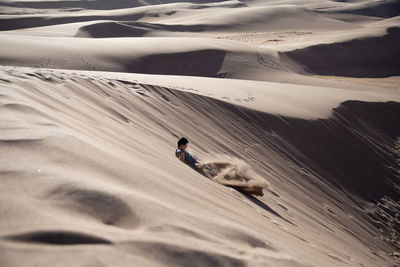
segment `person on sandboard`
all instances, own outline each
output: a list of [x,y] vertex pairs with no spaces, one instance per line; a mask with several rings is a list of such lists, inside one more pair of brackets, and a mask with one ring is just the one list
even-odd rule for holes
[[[203,164],[196,159],[186,150],[189,142],[185,137],[178,140],[178,147],[175,152],[176,157],[183,162],[188,165],[195,170],[205,176],[212,179],[215,178],[218,173],[218,171],[207,166],[207,164]],[[262,187],[255,187],[239,186],[223,184],[233,188],[243,193],[248,194],[253,194],[263,196]],[[208,175],[203,171],[206,170],[209,175]]]
[[216,171],[212,169],[204,164],[203,164],[196,159],[186,150],[189,142],[185,137],[181,137],[178,141],[177,145],[178,147],[175,152],[176,157],[180,160],[188,165],[192,168],[196,170],[201,170],[205,169],[210,171],[214,176],[216,173]]

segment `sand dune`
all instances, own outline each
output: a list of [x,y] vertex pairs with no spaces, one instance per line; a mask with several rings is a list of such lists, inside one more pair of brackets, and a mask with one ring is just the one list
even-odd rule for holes
[[[63,37],[55,38],[39,36],[9,35],[5,38],[0,40],[3,49],[0,53],[0,63],[9,65],[71,69],[110,71],[120,71],[137,73],[183,75],[210,77],[221,77],[270,81],[283,81],[292,83],[289,74],[297,73],[303,74],[308,72],[323,75],[342,75],[354,77],[384,77],[397,75],[397,50],[394,44],[397,39],[397,27],[389,30],[388,34],[382,37],[373,37],[357,40],[346,41],[341,44],[323,44],[303,49],[278,53],[269,48],[258,48],[248,45],[240,45],[236,42],[204,38],[180,38],[179,46],[175,45],[175,39],[171,37],[157,38],[156,44],[153,38],[73,38]],[[308,84],[319,84],[304,77],[297,77],[293,83]],[[94,35],[101,25],[95,24],[91,28]],[[382,51],[381,53],[370,53],[370,49]],[[136,32],[137,28],[122,26]],[[352,53],[353,49],[357,49],[358,53]],[[368,49],[359,49],[366,46]],[[119,31],[114,31],[117,36]]]
[[[131,21],[135,21],[144,17],[151,17],[163,15],[168,16],[175,13],[165,10],[166,6],[144,6],[136,8],[128,8],[112,10],[90,10],[80,9],[76,10],[62,9],[50,9],[40,10],[34,9],[29,12],[24,13],[24,7],[21,12],[19,8],[8,8],[7,6],[3,6],[3,15],[0,19],[1,23],[0,29],[3,30],[26,29],[27,28],[47,26],[81,22],[87,22],[99,20]],[[183,8],[190,8],[191,5],[187,3],[175,3],[167,5],[170,9]],[[80,4],[85,1],[79,1]]]
[[360,15],[377,17],[388,18],[395,17],[400,15],[400,11],[399,7],[400,1],[396,0],[380,1],[371,0],[373,1],[363,1],[352,3],[344,7],[337,7],[324,9],[320,10],[324,13],[345,13],[356,14]]
[[141,22],[123,22],[125,23],[117,22],[98,22],[100,23],[95,23],[79,28],[78,32],[75,36],[80,37],[108,38],[119,37],[141,37],[145,35],[148,36],[168,37],[175,36],[196,36],[189,33],[197,33],[219,28],[217,26],[207,25],[206,24],[190,25],[176,24],[176,25]]
[[[35,1],[3,0],[0,4],[0,266],[266,266],[400,266],[399,174],[400,129],[399,52],[399,1],[352,0],[348,1],[290,0],[174,1],[170,0],[110,1]],[[189,139],[188,151],[215,171],[196,171],[175,158],[176,141],[183,136]],[[247,194],[255,185],[264,189],[256,195]]]
[[86,13],[82,15],[68,14],[59,15],[51,16],[44,16],[40,14],[26,15],[7,15],[0,18],[1,23],[0,30],[7,30],[22,29],[34,27],[50,26],[51,25],[71,23],[78,22],[82,22],[94,20],[105,20],[109,19],[120,20],[135,20],[141,18],[143,15],[143,13],[139,12],[138,13],[117,15],[116,16],[104,14],[105,15],[88,14]]
[[[9,210],[15,215],[6,218],[19,218],[11,227],[4,223],[2,245],[6,252],[2,261],[11,266],[27,243],[37,247],[35,254],[24,254],[25,264],[52,264],[48,249],[38,244],[73,245],[86,244],[87,249],[74,249],[75,256],[72,262],[91,261],[98,250],[105,252],[96,258],[105,265],[127,254],[128,259],[150,265],[182,265],[195,259],[200,267],[212,264],[261,266],[281,264],[298,266],[314,264],[342,265],[360,262],[369,265],[381,262],[384,255],[374,256],[368,252],[377,248],[390,251],[390,246],[365,229],[374,229],[375,217],[369,217],[371,210],[360,212],[360,207],[367,205],[368,198],[379,199],[380,195],[373,194],[377,183],[371,170],[387,172],[385,190],[378,191],[385,195],[398,194],[389,183],[395,181],[388,165],[389,154],[384,158],[376,157],[384,147],[388,150],[398,128],[398,103],[381,104],[377,103],[349,102],[337,110],[332,119],[311,121],[266,114],[201,95],[135,82],[140,76],[132,76],[132,81],[67,73],[12,68],[2,72],[2,117],[15,119],[2,128],[2,150],[7,151],[7,165],[2,167],[4,175],[2,210]],[[174,140],[183,133],[191,136],[192,148],[201,160],[215,154],[231,155],[246,160],[256,173],[270,182],[273,193],[267,201],[251,198],[246,203],[246,198],[199,175],[178,161],[172,154]],[[24,199],[31,199],[17,210],[9,209],[11,195],[25,189]],[[335,138],[341,144],[358,142],[358,149],[351,153],[335,142],[325,143],[325,139]],[[371,168],[354,168],[350,160],[361,155]],[[69,256],[68,250],[60,250],[57,259],[63,263]],[[343,163],[332,160],[329,152],[339,148],[335,155],[343,158]],[[381,146],[368,145],[377,138],[389,143]],[[29,160],[29,165],[18,159],[22,149]],[[149,153],[149,144],[157,144],[157,153]],[[288,243],[302,248],[288,252],[286,248]],[[342,171],[335,172],[335,164],[346,164]],[[369,188],[371,193],[361,194],[365,188]],[[383,115],[387,120],[383,123],[378,119]],[[359,126],[353,123],[352,117],[357,119]],[[390,225],[380,228],[389,231]],[[55,218],[44,214],[58,214]],[[356,186],[361,179],[363,187]],[[370,117],[370,113],[375,114],[376,120]],[[120,264],[130,264],[122,260]]]
[[400,53],[397,46],[400,40],[400,28],[396,27],[387,29],[387,34],[381,37],[373,37],[361,39],[357,39],[345,42],[311,46],[304,49],[296,50],[287,53],[290,57],[304,65],[311,73],[326,75],[331,75],[357,77],[381,77],[396,76],[400,75],[400,71],[398,67],[398,63],[400,59]]
[[201,76],[210,77],[230,77],[245,78],[252,77],[263,80],[268,77],[268,72],[292,72],[290,68],[295,68],[296,63],[289,61],[285,67],[285,60],[279,60],[276,52],[266,49],[257,49],[251,46],[241,45],[231,41],[203,38],[181,38],[178,46],[175,38],[158,38],[155,44],[153,38],[103,38],[99,39],[85,38],[69,38],[33,37],[17,35],[9,35],[8,38],[0,39],[0,44],[5,48],[0,54],[0,63],[8,65],[70,69],[133,72],[140,73]]
[[81,27],[76,35],[76,36],[81,37],[106,38],[119,37],[141,37],[150,31],[142,26],[133,26],[121,23],[113,22],[103,22],[96,24],[92,24],[85,26]]
[[[205,10],[201,12],[195,9],[190,9],[175,16],[166,17],[159,19],[162,23],[169,24],[180,24],[185,21],[191,25],[205,25],[218,26],[227,29],[233,28],[237,30],[242,30],[258,28],[258,30],[308,30],[329,28],[332,29],[343,29],[354,28],[354,25],[339,21],[329,19],[319,16],[308,10],[297,6],[288,5],[275,7],[268,6],[264,7],[255,7],[233,8],[220,11],[219,9]],[[144,18],[141,20],[148,20]]]
[[357,25],[319,15],[315,11],[296,5],[258,6],[250,6],[233,4],[229,4],[221,6],[217,5],[199,5],[184,3],[176,3],[164,6],[145,6],[138,8],[129,8],[103,11],[91,10],[93,11],[63,12],[50,14],[8,15],[0,18],[1,23],[0,30],[9,30],[45,26],[86,21],[102,20],[127,21],[155,22],[161,24],[181,26],[180,25],[192,26],[196,25],[201,26],[207,26],[231,31],[233,30],[272,30],[276,31],[283,30],[336,30],[353,29],[358,27]]

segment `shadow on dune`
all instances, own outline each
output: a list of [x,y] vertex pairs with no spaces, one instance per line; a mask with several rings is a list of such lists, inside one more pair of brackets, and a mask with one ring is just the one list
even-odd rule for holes
[[93,189],[82,188],[72,184],[64,184],[54,188],[42,197],[45,199],[51,201],[51,203],[64,211],[74,213],[76,217],[83,216],[86,218],[91,218],[96,221],[104,224],[126,229],[135,229],[139,224],[139,220],[134,212],[126,202],[117,196],[109,193]]
[[398,48],[400,41],[400,28],[395,27],[387,29],[387,35],[379,37],[372,37],[352,40],[346,42],[327,44],[323,44],[295,50],[284,53],[295,61],[304,65],[307,70],[312,73],[322,75],[329,75],[353,77],[371,77],[373,78],[395,76],[400,75],[400,70],[399,66],[400,58],[400,49]]
[[288,223],[292,225],[296,225],[290,221],[286,219],[277,212],[271,208],[266,204],[260,200],[253,196],[248,194],[245,194],[245,195],[247,198],[248,199],[255,204],[266,211],[278,217]]
[[366,1],[366,3],[362,2],[355,4],[333,9],[329,8],[320,10],[318,10],[318,13],[339,14],[352,14],[377,17],[386,18],[396,17],[396,16],[400,15],[400,0],[386,0],[384,1]]
[[94,236],[76,232],[66,231],[36,231],[38,232],[33,232],[15,235],[7,236],[6,239],[18,242],[37,243],[41,243],[55,245],[71,245],[94,244],[105,244],[109,245],[113,243],[108,240]]
[[155,31],[182,32],[200,32],[214,29],[216,28],[211,26],[205,25],[182,25],[178,24],[174,25],[149,23],[143,22],[101,22],[99,23],[92,24],[81,27],[76,35],[78,37],[108,38],[123,37],[141,37],[150,32]]
[[114,22],[103,22],[99,23],[91,24],[86,26],[80,27],[75,37],[83,37],[104,38],[127,37],[141,37],[150,31],[143,27],[132,26],[124,23]]
[[[246,111],[249,124],[248,128],[250,132],[258,132],[262,129],[275,133],[298,151],[304,158],[303,164],[312,169],[325,181],[339,188],[353,193],[367,200],[375,201],[384,196],[388,196],[399,201],[400,193],[396,187],[400,185],[398,181],[398,167],[394,153],[396,140],[400,135],[400,103],[394,102],[379,103],[355,101],[346,101],[333,111],[333,118],[329,119],[307,120],[292,118],[283,118],[254,111]],[[243,113],[238,110],[234,113],[239,115]]]
[[218,73],[223,63],[225,55],[225,51],[208,49],[206,50],[202,50],[186,52],[166,54],[154,54],[140,58],[140,60],[133,62],[127,66],[127,72],[134,73],[156,74],[173,75],[201,76],[206,77],[218,77]]

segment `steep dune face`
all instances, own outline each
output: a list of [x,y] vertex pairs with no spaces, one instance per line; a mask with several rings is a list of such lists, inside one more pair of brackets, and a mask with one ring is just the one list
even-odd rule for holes
[[400,8],[399,10],[400,0],[389,0],[387,1],[361,1],[358,3],[351,4],[345,7],[337,7],[318,10],[323,14],[324,13],[332,14],[337,13],[341,13],[356,14],[360,15],[377,17],[388,18],[395,17],[400,15]]
[[[398,247],[398,232],[393,233],[390,229],[399,229],[397,217],[384,214],[398,199],[395,158],[396,140],[399,135],[399,104],[394,102],[382,103],[347,102],[338,107],[330,119],[308,120],[264,113],[205,96],[142,83],[127,79],[123,80],[57,72],[28,72],[14,68],[2,72],[2,111],[1,148],[3,157],[2,210],[11,212],[14,216],[2,216],[1,243],[4,253],[3,266],[11,266],[23,255],[25,264],[51,264],[56,256],[59,265],[97,260],[106,265],[117,262],[124,266],[133,261],[153,266],[191,264],[195,259],[197,266],[221,265],[232,266],[320,265],[345,266],[351,264],[378,265],[392,262],[389,255]],[[173,153],[175,140],[184,134],[190,136],[192,150],[201,160],[225,154],[243,160],[261,177],[271,184],[264,198],[245,197],[198,174],[177,160]],[[75,256],[71,258],[70,250],[60,249],[56,251],[51,246],[86,246],[72,250]],[[22,203],[18,208],[9,209],[11,203]],[[371,199],[383,206],[370,206]],[[26,252],[27,243],[34,249]],[[379,222],[383,214],[388,221]],[[378,120],[385,115],[386,121]]]
[[296,61],[302,64],[312,73],[323,75],[330,75],[356,77],[381,77],[396,76],[400,75],[399,63],[400,59],[400,52],[397,45],[400,41],[400,28],[395,27],[387,29],[387,34],[380,37],[372,37],[347,41],[343,42],[328,44],[322,44],[288,52],[286,54]]
[[[334,111],[333,118],[326,120],[306,121],[297,119],[285,118],[283,123],[281,119],[266,116],[255,123],[273,131],[286,141],[305,157],[308,167],[319,166],[314,170],[325,180],[367,200],[376,201],[385,195],[395,199],[399,199],[398,186],[397,159],[393,156],[396,149],[395,145],[399,134],[400,121],[398,117],[400,105],[396,102],[378,103],[367,103],[356,101],[349,101],[344,103]],[[380,118],[383,114],[386,119],[383,122]]]

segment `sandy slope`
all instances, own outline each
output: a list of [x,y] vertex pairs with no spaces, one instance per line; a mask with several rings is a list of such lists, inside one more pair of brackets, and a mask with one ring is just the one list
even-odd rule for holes
[[[374,104],[370,106],[361,102],[349,102],[344,110],[336,110],[337,119],[310,121],[267,115],[204,96],[131,81],[92,76],[25,69],[9,68],[2,71],[2,163],[3,174],[2,193],[2,212],[10,215],[2,217],[2,232],[3,264],[27,266],[34,264],[53,265],[55,260],[60,265],[92,261],[99,250],[105,256],[97,256],[97,261],[107,265],[117,260],[123,266],[134,260],[140,264],[182,265],[195,261],[197,266],[222,265],[232,266],[320,265],[363,264],[369,266],[383,263],[392,249],[374,233],[373,221],[367,213],[368,205],[357,186],[339,179],[343,174],[331,172],[328,143],[318,144],[311,136],[342,133],[338,141],[360,142],[359,149],[363,150],[362,158],[379,174],[387,160],[373,158],[380,148],[374,148],[365,143],[364,137],[352,134],[353,126],[344,123],[359,112],[389,113],[385,116],[392,130],[378,127],[366,116],[363,120],[376,130],[363,130],[361,135],[366,137],[379,130],[388,143],[392,134],[397,134],[399,104]],[[192,137],[192,151],[204,160],[222,155],[243,159],[259,174],[270,182],[273,190],[261,199],[247,198],[199,175],[177,161],[173,155],[174,143],[177,137],[184,134]],[[371,191],[366,197],[375,199],[376,175],[365,176],[370,170],[353,168],[345,177],[360,181]],[[27,249],[33,253],[24,253],[26,261],[20,262],[18,255]],[[318,150],[311,153],[302,146],[312,144]],[[354,156],[344,149],[339,155],[350,159]],[[390,195],[391,187],[383,187],[379,192]],[[58,244],[72,244],[71,249],[57,248]],[[340,189],[333,188],[330,183],[340,183]],[[348,108],[360,110],[356,112],[347,112]],[[350,195],[344,195],[341,190],[348,191]],[[11,204],[21,203],[17,209]],[[53,260],[50,254],[56,254],[57,258]]]
[[[0,0],[0,180],[0,266],[394,266],[399,265],[400,234],[399,207],[400,110],[398,37],[399,25],[399,0],[381,1],[276,0],[188,1],[156,0],[126,1],[28,1]],[[182,136],[190,138],[189,151],[204,162],[225,162],[233,166],[237,180],[246,177],[268,184],[262,197],[246,196],[196,172],[176,159],[174,153],[177,139]]]

